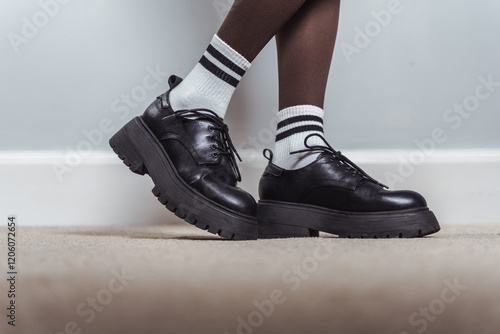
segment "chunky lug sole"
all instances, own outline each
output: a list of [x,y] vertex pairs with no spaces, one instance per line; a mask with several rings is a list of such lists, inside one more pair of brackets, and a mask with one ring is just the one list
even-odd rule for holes
[[310,205],[264,200],[258,202],[257,220],[259,227],[259,238],[318,237],[319,231],[337,235],[342,238],[403,238],[420,237],[440,231],[439,223],[433,213],[427,208],[409,209],[405,210],[363,213],[345,212]]
[[257,227],[256,218],[230,210],[202,195],[186,183],[178,174],[171,160],[161,144],[140,117],[136,117],[129,122],[112,137],[109,142],[114,151],[124,163],[133,172],[140,175],[149,174],[155,185],[152,191],[159,201],[177,216],[187,222],[211,233],[216,234],[228,239],[243,240],[252,240],[257,239]]

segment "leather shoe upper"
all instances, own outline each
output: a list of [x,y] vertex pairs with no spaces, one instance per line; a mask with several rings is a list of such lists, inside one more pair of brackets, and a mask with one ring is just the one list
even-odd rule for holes
[[286,170],[272,164],[272,154],[268,165],[264,172],[259,185],[259,193],[261,200],[271,200],[313,205],[341,211],[358,212],[372,212],[411,209],[428,206],[425,200],[420,194],[413,191],[389,191],[381,184],[372,178],[339,152],[335,151],[325,140],[327,146],[313,147],[310,151],[323,151],[314,162],[298,170]]
[[231,142],[227,127],[221,118],[209,110],[191,110],[173,111],[169,102],[169,92],[182,82],[181,78],[172,75],[169,80],[170,89],[155,100],[146,110],[143,115],[144,121],[163,146],[181,178],[190,186],[206,197],[232,210],[248,215],[255,216],[256,212],[256,204],[254,198],[248,193],[236,186],[241,179],[234,155],[237,154]]

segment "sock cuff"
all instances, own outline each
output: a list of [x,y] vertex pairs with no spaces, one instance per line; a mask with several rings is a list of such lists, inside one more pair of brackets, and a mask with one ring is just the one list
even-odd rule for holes
[[218,51],[243,70],[246,71],[250,68],[251,64],[248,60],[230,46],[225,42],[216,34],[215,34],[210,44]]
[[278,120],[276,138],[276,142],[304,133],[309,133],[314,132],[323,133],[323,121],[324,111],[318,107],[310,105],[301,105],[283,109],[283,110],[278,113]]
[[278,122],[280,122],[293,117],[309,115],[318,117],[323,119],[324,115],[324,110],[316,106],[310,105],[297,105],[299,106],[294,106],[283,109],[278,113]]
[[[312,134],[318,134],[323,135],[323,119],[324,113],[323,109],[312,105],[300,105],[282,109],[278,114],[278,123],[277,128],[273,163],[282,168],[289,170],[299,169],[313,162],[320,153],[314,152],[306,152],[298,154],[290,154],[292,152],[306,149],[305,142],[306,138]],[[321,138],[314,136],[307,139],[307,145],[323,145]]]

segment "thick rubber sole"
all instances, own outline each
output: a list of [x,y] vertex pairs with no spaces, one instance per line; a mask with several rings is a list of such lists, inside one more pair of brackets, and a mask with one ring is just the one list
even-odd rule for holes
[[257,239],[258,229],[255,217],[242,214],[228,209],[204,196],[188,185],[178,174],[171,160],[161,144],[140,117],[136,117],[128,123],[109,140],[109,144],[117,155],[132,172],[140,175],[149,174],[155,185],[152,192],[166,208],[185,221],[211,233],[216,234],[228,239],[241,240],[252,240]]
[[440,227],[435,215],[427,208],[410,209],[406,210],[365,213],[343,212],[310,205],[273,201],[261,200],[258,204],[257,219],[259,226],[259,238],[317,237],[320,231],[336,235],[342,238],[403,238],[422,237],[439,231]]

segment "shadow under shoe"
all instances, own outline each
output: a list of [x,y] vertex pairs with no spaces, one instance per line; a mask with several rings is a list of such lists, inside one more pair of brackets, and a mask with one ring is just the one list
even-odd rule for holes
[[251,195],[236,185],[241,179],[235,156],[239,157],[231,141],[227,126],[222,119],[210,110],[202,109],[173,111],[169,102],[169,93],[183,80],[173,75],[169,80],[170,89],[151,104],[142,116],[134,118],[110,139],[110,144],[113,149],[132,171],[139,174],[149,174],[155,185],[153,193],[168,209],[184,220],[201,228],[229,239],[257,239],[256,203]]
[[[333,149],[320,134],[313,134],[304,139],[307,149],[292,153],[313,152],[322,152],[314,162],[298,170],[286,170],[272,164],[272,152],[269,158],[269,163],[260,181],[259,187],[258,220],[260,238],[317,236],[319,231],[335,234],[340,237],[359,238],[370,238],[419,237],[440,231],[440,226],[434,215],[428,208],[425,199],[415,191],[388,191],[387,187],[372,178],[340,152]],[[307,140],[313,136],[318,136],[325,142],[325,146],[307,146]]]

